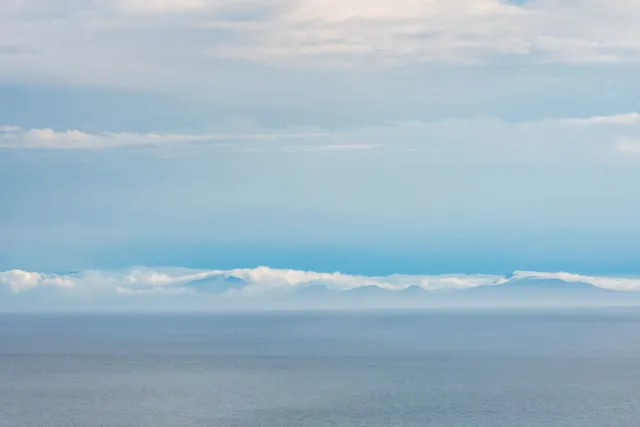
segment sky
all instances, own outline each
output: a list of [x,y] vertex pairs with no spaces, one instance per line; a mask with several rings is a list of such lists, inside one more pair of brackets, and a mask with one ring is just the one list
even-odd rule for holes
[[130,272],[138,266],[160,272],[168,266],[200,272],[263,268],[372,277],[395,275],[511,275],[514,271],[567,272],[587,277],[632,278],[640,275],[640,198],[636,196],[640,171],[640,4],[625,0],[356,0],[348,2],[333,0],[5,0],[0,3],[0,273],[0,286],[14,292],[26,277],[65,277],[66,272]]

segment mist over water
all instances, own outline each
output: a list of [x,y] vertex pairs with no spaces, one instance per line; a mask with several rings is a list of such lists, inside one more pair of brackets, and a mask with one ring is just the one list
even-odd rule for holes
[[571,310],[389,312],[261,313],[188,315],[1,315],[0,322],[0,427],[113,426],[286,426],[380,426],[569,427],[636,426],[640,411],[636,397],[640,389],[640,313],[630,309]]

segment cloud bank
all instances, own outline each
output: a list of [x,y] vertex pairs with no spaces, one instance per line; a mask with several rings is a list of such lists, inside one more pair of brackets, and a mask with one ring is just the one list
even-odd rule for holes
[[[581,283],[600,288],[618,291],[640,291],[640,278],[579,275],[565,272],[547,272],[517,271],[508,276],[479,274],[415,275],[396,274],[385,276],[369,276],[345,274],[340,272],[326,273],[288,269],[276,269],[263,267],[225,270],[197,270],[181,268],[161,268],[139,267],[121,270],[90,270],[60,274],[33,272],[18,270],[0,272],[0,284],[15,294],[31,292],[41,288],[57,289],[68,294],[125,294],[170,292],[183,293],[212,290],[224,294],[256,296],[292,291],[315,286],[322,286],[330,290],[343,292],[361,288],[375,287],[390,291],[401,291],[415,286],[430,292],[462,290],[486,286],[498,286],[525,280],[550,280],[568,283]],[[199,288],[194,288],[193,284],[199,284]],[[220,284],[225,284],[225,288],[219,288]]]

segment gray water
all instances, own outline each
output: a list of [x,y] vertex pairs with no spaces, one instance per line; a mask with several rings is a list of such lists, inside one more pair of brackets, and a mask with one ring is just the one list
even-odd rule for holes
[[214,427],[251,426],[300,426],[575,427],[640,426],[640,313],[620,311],[489,313],[350,313],[175,315],[0,315],[0,427],[107,426],[210,426]]

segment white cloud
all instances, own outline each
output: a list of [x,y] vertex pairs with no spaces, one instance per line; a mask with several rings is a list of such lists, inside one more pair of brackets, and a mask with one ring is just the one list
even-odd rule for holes
[[271,63],[308,64],[320,67],[364,64],[393,65],[416,62],[439,62],[472,63],[488,59],[492,55],[530,53],[532,41],[523,40],[522,25],[536,13],[495,0],[437,0],[428,2],[417,0],[392,1],[388,0],[344,2],[332,0],[300,0],[292,3],[290,9],[276,19],[245,30],[252,36],[246,42],[217,46],[212,51],[217,55],[254,60]]
[[43,286],[47,286],[59,288],[72,289],[78,292],[107,292],[116,291],[120,294],[124,288],[133,291],[140,291],[174,287],[178,287],[192,281],[219,275],[225,273],[218,271],[205,271],[180,268],[165,268],[157,269],[142,267],[135,267],[130,269],[120,270],[88,270],[64,274],[49,274],[16,270],[0,272],[0,284],[7,286],[15,293],[27,291]]
[[116,6],[123,10],[127,11],[147,13],[165,13],[191,11],[198,10],[205,6],[206,1],[202,0],[116,0]]
[[330,273],[321,273],[309,271],[274,269],[267,267],[260,267],[252,269],[236,269],[220,273],[243,279],[248,285],[245,292],[256,293],[277,290],[283,290],[313,285],[323,285],[331,289],[342,291],[367,286],[375,286],[389,290],[401,290],[411,286],[419,286],[426,290],[433,290],[471,287],[498,282],[502,277],[486,275],[407,275],[371,276],[351,275],[338,272]]
[[567,123],[579,125],[633,125],[640,124],[640,113],[634,112],[629,113],[604,116],[596,116],[584,118],[580,118],[564,119]]
[[557,273],[545,272],[518,271],[514,273],[512,280],[534,279],[539,280],[557,280],[569,283],[586,283],[601,288],[622,291],[640,291],[640,278],[601,277],[597,276],[588,276],[563,272],[555,272]]
[[349,151],[360,151],[373,150],[381,148],[385,145],[381,144],[328,144],[326,145],[307,145],[291,146],[286,148],[286,151],[293,152],[319,152],[336,151],[340,152]]
[[15,126],[3,126],[4,132],[0,133],[0,148],[23,149],[102,149],[127,146],[148,146],[172,144],[218,142],[265,141],[287,139],[325,138],[335,136],[328,133],[316,132],[300,133],[292,132],[270,133],[234,134],[183,134],[161,133],[133,133],[129,132],[113,133],[89,133],[78,130],[57,131],[50,128],[23,130]]
[[[587,164],[608,162],[615,163],[626,160],[620,153],[637,153],[640,136],[640,113],[630,112],[606,116],[580,117],[517,122],[493,118],[447,119],[432,121],[407,121],[355,128],[337,133],[326,132],[319,128],[287,129],[269,131],[247,125],[251,133],[241,133],[242,129],[234,129],[235,133],[222,132],[197,134],[114,132],[93,133],[77,130],[32,129],[24,130],[14,126],[4,126],[0,136],[0,149],[36,149],[81,150],[126,147],[177,146],[187,144],[215,144],[219,146],[244,151],[275,151],[291,153],[305,153],[371,151],[385,148],[385,153],[395,150],[410,150],[435,162],[446,163],[575,163]],[[255,142],[271,141],[257,148]]]
[[68,82],[134,84],[155,82],[159,84],[209,81],[219,67],[219,59],[236,58],[269,64],[318,68],[390,66],[431,62],[463,64],[494,62],[506,56],[524,58],[536,63],[611,63],[640,61],[640,7],[630,1],[586,0],[580,2],[548,0],[529,1],[519,6],[502,0],[395,0],[349,1],[327,0],[108,0],[92,2],[74,2],[62,0],[54,7],[49,0],[0,1],[0,39],[27,55],[9,55],[0,61],[1,75],[16,78],[44,78]]
[[262,295],[302,288],[315,285],[321,285],[336,291],[343,291],[370,286],[374,286],[393,291],[399,291],[416,285],[427,291],[457,290],[483,286],[503,285],[513,281],[524,280],[556,280],[569,283],[583,283],[606,289],[625,291],[640,291],[640,278],[630,278],[598,276],[588,276],[563,272],[543,272],[517,271],[509,276],[475,274],[425,275],[409,275],[397,274],[386,276],[367,276],[346,274],[338,272],[326,273],[288,269],[276,269],[265,267],[225,270],[193,270],[181,268],[158,268],[136,267],[131,269],[106,271],[90,270],[67,274],[49,274],[16,270],[0,273],[0,285],[6,286],[14,293],[28,292],[43,287],[50,287],[63,289],[81,294],[114,294],[141,295],[193,293],[186,285],[192,282],[210,278],[239,278],[242,284],[237,290],[231,292],[236,295]]
[[0,272],[0,285],[8,286],[12,292],[17,293],[40,287],[73,288],[76,284],[71,278],[53,274],[45,274],[34,272],[28,272],[20,270],[10,270],[12,271]]
[[23,292],[43,286],[52,286],[62,288],[72,288],[80,292],[103,291],[112,291],[118,293],[133,293],[163,289],[166,290],[179,288],[190,282],[210,278],[222,278],[231,277],[239,279],[247,283],[242,292],[252,294],[288,290],[313,285],[322,285],[335,290],[347,290],[365,286],[375,286],[390,290],[401,290],[411,286],[419,286],[426,290],[457,289],[499,283],[505,278],[500,276],[484,275],[409,275],[371,276],[351,275],[338,272],[328,273],[260,267],[247,269],[217,270],[193,270],[178,268],[158,268],[136,267],[131,269],[107,271],[91,270],[67,274],[47,274],[17,270],[0,273],[0,284],[7,286],[14,292]]

